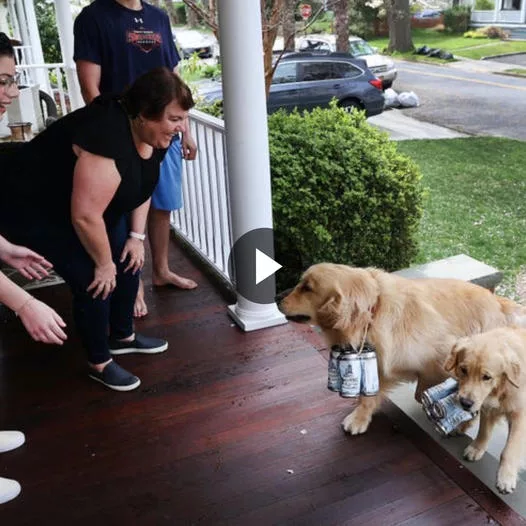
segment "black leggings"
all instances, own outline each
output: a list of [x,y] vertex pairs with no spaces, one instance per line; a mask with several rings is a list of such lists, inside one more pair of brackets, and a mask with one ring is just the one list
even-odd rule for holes
[[106,300],[102,300],[100,296],[94,299],[87,289],[94,277],[94,262],[84,248],[74,230],[71,226],[60,228],[35,216],[31,224],[13,226],[4,221],[0,225],[0,232],[11,242],[29,247],[42,255],[52,263],[56,271],[70,287],[73,295],[73,309],[75,322],[81,341],[87,352],[89,362],[95,364],[102,363],[110,359],[108,340],[108,330],[110,338],[123,339],[133,334],[133,310],[139,283],[139,273],[134,274],[130,271],[124,273],[127,261],[120,264],[119,260],[128,235],[128,223],[124,216],[113,226],[107,228],[113,260],[117,267],[117,275],[116,288]]

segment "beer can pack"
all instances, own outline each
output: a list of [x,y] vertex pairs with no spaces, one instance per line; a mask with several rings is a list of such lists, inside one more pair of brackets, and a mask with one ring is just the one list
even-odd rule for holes
[[345,397],[356,397],[360,395],[361,387],[362,370],[360,361],[360,357],[357,353],[353,353],[348,351],[344,351],[340,355],[338,359],[339,370],[341,378],[341,383],[340,396]]

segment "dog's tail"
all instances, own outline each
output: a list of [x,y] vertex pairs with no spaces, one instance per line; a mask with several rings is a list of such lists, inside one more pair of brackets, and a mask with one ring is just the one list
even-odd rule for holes
[[497,296],[497,299],[500,304],[501,310],[505,316],[507,321],[508,325],[514,325],[520,327],[526,328],[526,307],[506,298],[500,297]]

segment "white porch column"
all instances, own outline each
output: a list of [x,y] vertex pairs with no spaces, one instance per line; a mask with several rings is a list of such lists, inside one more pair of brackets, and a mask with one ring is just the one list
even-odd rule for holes
[[77,76],[75,63],[73,59],[74,50],[73,29],[73,17],[68,0],[55,0],[55,9],[62,56],[65,66],[65,70],[66,78],[72,111],[84,106],[84,103],[81,94]]
[[[223,83],[224,113],[232,222],[234,241],[253,229],[272,228],[272,210],[266,103],[264,75],[260,0],[218,0],[218,6]],[[284,316],[279,312],[275,304],[257,304],[238,294],[236,304],[229,307],[230,314],[242,329],[249,331],[286,323]]]
[[[31,45],[31,50],[33,63],[38,64],[45,64],[42,47],[35,11],[33,0],[24,0],[23,5],[28,32],[29,41],[23,43],[27,45]],[[34,81],[39,85],[41,89],[47,92],[51,95],[51,92],[47,70],[43,69],[36,69],[34,72]]]

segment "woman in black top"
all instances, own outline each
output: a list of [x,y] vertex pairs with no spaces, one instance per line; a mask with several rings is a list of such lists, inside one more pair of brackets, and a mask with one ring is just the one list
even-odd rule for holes
[[189,88],[172,72],[165,68],[158,68],[138,78],[121,98],[98,97],[91,104],[60,119],[10,157],[2,168],[0,207],[0,230],[12,241],[34,248],[47,258],[72,289],[75,323],[88,354],[89,376],[115,390],[124,391],[134,389],[140,385],[140,380],[113,362],[110,355],[133,353],[157,353],[166,350],[168,342],[133,333],[133,308],[138,286],[139,272],[144,263],[144,232],[150,197],[158,179],[160,162],[174,135],[182,131],[193,101]]

